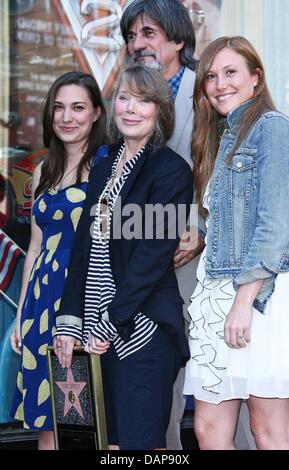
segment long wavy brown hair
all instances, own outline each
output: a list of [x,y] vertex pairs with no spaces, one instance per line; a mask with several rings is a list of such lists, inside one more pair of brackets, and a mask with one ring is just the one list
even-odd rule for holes
[[60,182],[64,174],[67,163],[67,155],[63,143],[57,136],[53,128],[54,110],[55,98],[60,87],[72,84],[80,86],[86,89],[94,108],[100,107],[100,116],[93,124],[88,138],[85,152],[78,165],[76,183],[81,181],[82,170],[90,167],[91,161],[100,145],[106,142],[106,113],[100,89],[95,79],[91,75],[78,71],[73,71],[64,74],[57,78],[51,87],[44,103],[42,120],[43,124],[43,139],[44,145],[48,150],[48,155],[42,166],[39,184],[35,192],[35,199],[46,189],[56,185]]
[[194,165],[193,175],[197,201],[201,208],[205,190],[212,173],[220,141],[219,128],[220,116],[211,105],[206,95],[205,88],[207,75],[213,61],[218,52],[224,48],[229,48],[244,57],[249,71],[252,75],[257,73],[259,77],[258,83],[254,89],[252,104],[243,115],[239,130],[237,134],[236,142],[227,159],[229,161],[247,134],[258,117],[267,110],[276,110],[274,104],[269,92],[265,79],[265,74],[263,65],[259,56],[250,42],[240,35],[235,37],[221,37],[210,43],[204,51],[197,66],[196,79],[194,89],[194,123],[191,146]]

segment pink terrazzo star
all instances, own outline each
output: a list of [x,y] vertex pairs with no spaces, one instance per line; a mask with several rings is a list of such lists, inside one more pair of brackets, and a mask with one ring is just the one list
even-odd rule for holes
[[66,382],[55,382],[65,395],[64,414],[64,418],[72,406],[76,409],[80,416],[84,419],[82,409],[80,403],[79,396],[81,392],[87,383],[88,382],[75,382],[73,374],[70,367],[67,372],[67,378]]

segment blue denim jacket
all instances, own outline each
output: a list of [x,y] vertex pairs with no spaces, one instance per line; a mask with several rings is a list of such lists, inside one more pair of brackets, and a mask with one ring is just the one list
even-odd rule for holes
[[261,279],[265,280],[254,302],[255,308],[263,313],[267,302],[273,291],[277,274],[289,270],[289,120],[286,116],[274,111],[266,112],[256,121],[229,163],[224,162],[235,143],[241,116],[252,102],[250,100],[229,113],[221,140],[210,184],[210,218],[207,236],[206,268],[207,278],[233,278],[235,287]]

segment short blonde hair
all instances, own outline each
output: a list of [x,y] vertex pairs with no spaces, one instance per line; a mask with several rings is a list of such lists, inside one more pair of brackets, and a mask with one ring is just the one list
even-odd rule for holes
[[119,77],[112,96],[108,122],[108,133],[114,144],[117,143],[122,137],[116,125],[114,109],[117,94],[123,81],[133,94],[139,95],[151,102],[155,103],[157,110],[155,124],[155,130],[152,135],[150,141],[155,148],[159,148],[166,143],[173,133],[175,121],[175,115],[174,104],[171,91],[166,81],[161,72],[148,66],[140,64],[132,64],[123,69]]

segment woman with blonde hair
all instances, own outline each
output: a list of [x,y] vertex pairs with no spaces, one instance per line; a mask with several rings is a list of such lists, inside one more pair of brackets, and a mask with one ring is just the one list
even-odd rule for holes
[[[112,101],[110,132],[114,145],[107,158],[103,158],[96,171],[92,170],[88,186],[86,204],[77,231],[60,308],[56,314],[55,350],[62,367],[70,367],[73,347],[80,339],[88,353],[101,355],[102,370],[109,445],[124,450],[160,449],[166,446],[165,438],[170,416],[174,381],[181,367],[188,359],[189,351],[183,324],[182,303],[174,269],[173,256],[179,241],[179,234],[184,230],[192,199],[192,177],[189,165],[176,153],[165,145],[174,128],[174,107],[171,92],[165,79],[159,71],[137,64],[126,68],[120,75]],[[185,209],[182,225],[180,214],[181,209]],[[151,212],[154,207],[158,214]]]
[[195,430],[201,449],[235,449],[234,440],[242,398],[247,400],[252,431],[259,449],[289,449],[289,372],[288,333],[289,323],[287,294],[289,278],[289,213],[288,209],[289,191],[289,119],[275,109],[266,84],[263,65],[253,46],[244,37],[222,37],[214,41],[205,49],[198,66],[194,94],[195,120],[192,139],[192,152],[194,156],[194,179],[199,203],[208,216],[207,223],[206,248],[198,268],[198,284],[192,296],[189,311],[191,316],[190,335],[191,358],[187,365],[184,393],[196,396]]

